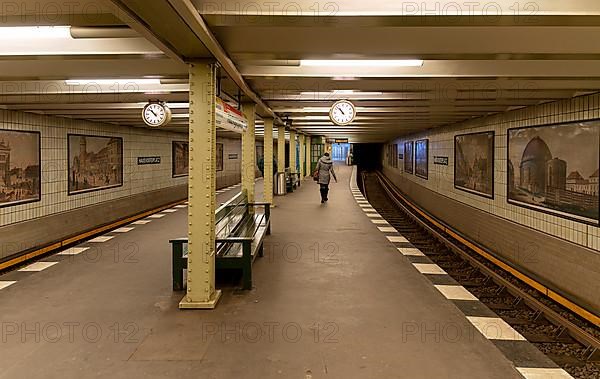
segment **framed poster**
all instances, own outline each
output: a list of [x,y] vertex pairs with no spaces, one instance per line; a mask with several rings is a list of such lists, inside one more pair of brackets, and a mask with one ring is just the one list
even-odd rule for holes
[[600,134],[600,120],[557,124],[508,129],[507,134],[508,143],[507,182],[507,202],[578,221],[598,225],[600,221],[599,200]]
[[489,198],[494,199],[494,143],[495,133],[491,131],[487,132],[457,135],[456,134],[454,148],[455,155],[454,166],[454,184],[455,188]]
[[410,141],[411,142],[405,142],[404,145],[404,171],[408,173],[413,174],[413,162],[414,154],[413,156],[414,150],[414,142]]
[[122,138],[72,134],[67,134],[68,146],[68,194],[73,195],[93,191],[118,187],[123,185],[123,142]]
[[422,140],[417,140],[415,143],[415,174],[416,176],[424,179],[428,179],[428,145],[429,139],[424,139]]
[[224,167],[224,155],[223,144],[221,143],[216,143],[216,171],[223,171]]
[[189,143],[184,141],[172,141],[172,177],[180,177],[189,175]]
[[0,207],[5,207],[39,201],[41,200],[41,172],[40,133],[36,132],[7,130],[0,129]]

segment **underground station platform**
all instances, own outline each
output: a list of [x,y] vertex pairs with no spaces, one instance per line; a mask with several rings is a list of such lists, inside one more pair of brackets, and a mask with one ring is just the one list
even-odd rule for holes
[[1,3],[0,18],[0,378],[297,378],[600,379],[600,38],[600,3],[595,0],[479,3],[450,1],[224,2],[197,0],[88,0],[72,3],[28,1]]

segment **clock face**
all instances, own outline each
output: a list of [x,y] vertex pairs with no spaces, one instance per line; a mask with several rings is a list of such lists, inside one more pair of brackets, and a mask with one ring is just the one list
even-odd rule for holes
[[335,103],[332,107],[330,111],[330,118],[335,124],[340,125],[346,125],[350,123],[355,119],[356,113],[354,105],[350,102],[346,100],[342,100]]
[[159,103],[150,103],[145,106],[143,110],[143,119],[145,123],[149,126],[153,127],[157,127],[162,125],[166,123],[168,119],[168,109],[163,105]]

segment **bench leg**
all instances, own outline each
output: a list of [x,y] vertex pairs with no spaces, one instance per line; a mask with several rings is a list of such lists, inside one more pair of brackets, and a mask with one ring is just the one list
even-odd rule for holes
[[183,276],[183,271],[184,267],[183,260],[183,244],[174,244],[172,252],[172,281],[173,291],[180,291],[184,289]]
[[242,288],[245,290],[252,290],[252,263],[251,246],[250,242],[245,242],[243,245],[243,254],[242,261],[243,259],[242,278]]
[[261,244],[258,251],[258,256],[260,257],[264,257],[264,247],[262,242]]

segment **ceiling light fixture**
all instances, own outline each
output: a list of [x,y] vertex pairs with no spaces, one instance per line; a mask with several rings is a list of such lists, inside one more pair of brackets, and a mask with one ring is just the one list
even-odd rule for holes
[[27,39],[40,39],[63,38],[71,38],[70,31],[70,26],[35,26],[29,27],[18,26],[16,27],[0,27],[0,39],[10,39],[14,40]]
[[116,78],[114,79],[73,79],[65,80],[65,84],[74,86],[79,85],[95,84],[104,85],[108,85],[117,84],[124,85],[128,84],[147,85],[161,85],[160,79],[124,79]]
[[416,59],[409,59],[407,60],[300,60],[300,66],[311,67],[421,67],[425,61]]

